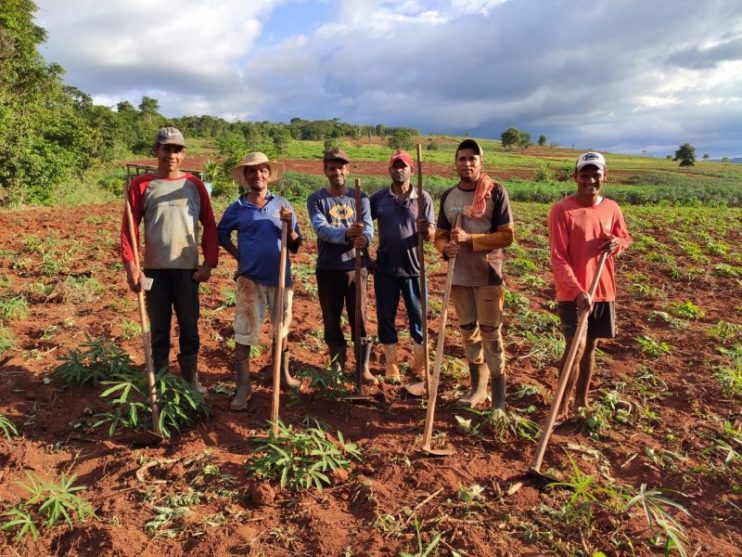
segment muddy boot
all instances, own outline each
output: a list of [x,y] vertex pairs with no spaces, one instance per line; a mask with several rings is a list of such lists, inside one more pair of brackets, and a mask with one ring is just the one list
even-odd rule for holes
[[506,374],[502,374],[493,378],[493,392],[492,394],[493,408],[497,410],[505,410],[506,377]]
[[288,349],[281,352],[281,386],[284,388],[300,388],[302,381],[296,378],[291,375],[289,370],[290,358]]
[[416,376],[424,378],[425,370],[425,357],[424,348],[423,344],[413,343],[413,358],[412,371]]
[[401,381],[400,371],[397,362],[397,344],[384,344],[383,346],[385,361],[385,378],[391,382],[397,383]]
[[486,400],[487,396],[487,388],[490,372],[486,364],[479,364],[469,363],[469,369],[471,384],[470,392],[464,397],[457,400],[456,405],[466,407],[473,408],[480,402]]
[[191,385],[192,389],[204,395],[208,390],[198,382],[198,376],[197,365],[198,355],[195,354],[187,356],[179,355],[177,359],[181,372],[181,374],[184,380]]
[[362,372],[362,379],[364,383],[371,384],[378,384],[378,378],[371,374],[369,367],[370,357],[372,349],[372,344],[369,342],[362,342],[361,350]]
[[236,344],[234,361],[236,374],[236,390],[235,395],[230,404],[230,409],[236,411],[244,410],[248,407],[247,403],[251,396],[251,390],[249,368],[250,345]]
[[329,366],[332,371],[336,373],[344,373],[346,362],[346,346],[344,345],[329,345],[330,362]]

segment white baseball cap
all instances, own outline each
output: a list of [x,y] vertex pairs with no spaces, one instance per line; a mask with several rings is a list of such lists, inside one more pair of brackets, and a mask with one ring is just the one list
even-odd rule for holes
[[604,171],[606,170],[606,162],[604,157],[602,154],[595,152],[587,152],[582,154],[577,158],[575,166],[575,171],[578,171],[584,167],[590,165],[596,166],[597,167]]

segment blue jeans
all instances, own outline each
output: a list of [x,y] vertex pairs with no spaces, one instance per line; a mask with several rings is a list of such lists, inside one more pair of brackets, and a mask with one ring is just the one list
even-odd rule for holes
[[419,344],[423,341],[420,286],[419,277],[396,277],[376,272],[375,277],[375,287],[379,341],[383,344],[395,344],[399,341],[395,324],[397,310],[401,292],[408,315],[410,334],[414,341]]
[[200,344],[198,329],[199,307],[199,283],[191,278],[195,270],[169,269],[145,269],[144,274],[153,280],[152,288],[145,292],[147,313],[150,321],[153,362],[156,370],[167,367],[169,362],[171,319],[174,308],[179,328],[179,343],[180,355],[189,356],[197,354]]

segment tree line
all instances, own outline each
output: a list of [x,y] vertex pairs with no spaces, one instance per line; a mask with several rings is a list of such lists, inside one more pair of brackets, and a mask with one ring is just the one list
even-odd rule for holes
[[75,87],[63,84],[64,69],[58,64],[45,62],[38,49],[48,36],[44,29],[34,24],[33,15],[37,8],[32,0],[3,0],[0,4],[0,206],[12,203],[46,203],[52,199],[55,187],[62,185],[74,187],[88,169],[97,164],[123,159],[132,154],[151,156],[153,139],[160,126],[177,125],[188,138],[215,139],[220,155],[231,160],[243,156],[247,150],[258,149],[277,154],[283,153],[291,140],[319,140],[332,143],[342,138],[362,139],[376,137],[409,138],[420,133],[412,128],[349,124],[336,118],[328,120],[307,120],[297,117],[286,123],[228,121],[209,115],[168,118],[160,114],[159,100],[145,95],[137,106],[126,100],[119,101],[115,108],[95,105],[90,95]]

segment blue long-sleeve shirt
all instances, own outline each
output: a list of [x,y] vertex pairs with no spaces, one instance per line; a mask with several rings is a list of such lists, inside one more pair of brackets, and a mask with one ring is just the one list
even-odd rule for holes
[[[302,240],[296,216],[292,206],[285,198],[268,192],[266,205],[259,207],[249,202],[244,194],[227,208],[218,225],[217,232],[219,244],[226,247],[230,244],[232,231],[237,230],[238,268],[236,276],[245,275],[257,283],[269,286],[277,286],[280,261],[280,249],[281,223],[279,211],[282,206],[292,210],[292,228],[300,236],[295,242],[287,241],[287,248],[295,254]],[[286,286],[292,286],[290,257],[287,259]]]
[[[333,196],[326,188],[311,193],[307,201],[308,214],[318,239],[318,255],[316,269],[321,270],[339,270],[348,271],[354,268],[355,251],[352,241],[347,240],[345,236],[347,230],[356,219],[355,202],[355,189],[346,189],[345,195]],[[373,236],[373,226],[368,195],[361,193],[361,214],[364,227],[364,233],[370,246]],[[364,249],[362,260],[362,264],[365,268],[368,264],[368,257]]]

